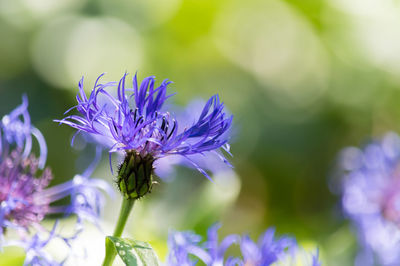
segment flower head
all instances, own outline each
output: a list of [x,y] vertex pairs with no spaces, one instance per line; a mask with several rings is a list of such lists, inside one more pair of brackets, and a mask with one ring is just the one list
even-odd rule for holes
[[275,231],[272,227],[266,231],[260,238],[257,244],[251,240],[249,236],[243,236],[241,243],[241,248],[243,256],[243,260],[245,265],[270,265],[275,262],[279,260],[279,258],[289,250],[293,250],[297,245],[295,239],[288,237],[283,237],[279,239],[275,239],[274,235]]
[[400,263],[400,226],[400,139],[398,135],[394,133],[388,133],[380,140],[375,141],[368,144],[362,149],[352,147],[344,149],[339,157],[340,165],[339,170],[342,176],[341,188],[342,196],[342,203],[345,214],[350,218],[354,225],[357,232],[361,248],[356,261],[356,265],[374,265],[377,263],[381,265],[396,265]]
[[240,243],[240,237],[237,235],[229,235],[220,242],[218,240],[218,234],[217,232],[220,226],[218,223],[209,228],[207,235],[207,239],[204,243],[200,244],[201,237],[191,232],[173,232],[170,234],[168,243],[170,252],[167,259],[167,266],[188,265],[195,265],[198,260],[202,261],[206,265],[212,266],[233,265],[231,266],[239,264],[239,259],[230,257],[225,260],[225,252],[231,245]]
[[[245,266],[258,266],[281,265],[297,265],[297,263],[303,263],[300,265],[319,266],[318,252],[311,256],[307,253],[302,251],[300,247],[296,244],[296,239],[289,237],[282,237],[277,240],[274,236],[275,229],[268,229],[260,238],[257,244],[247,236],[229,235],[219,243],[217,232],[219,226],[218,224],[211,227],[208,231],[208,239],[203,243],[201,243],[201,237],[191,232],[172,232],[168,239],[169,253],[167,259],[167,266],[174,266],[180,265],[189,266],[195,265],[199,260],[208,266],[232,265]],[[234,244],[240,244],[241,254],[241,258],[237,257],[227,257],[226,252],[229,247]]]
[[173,232],[169,234],[168,243],[169,248],[170,246],[169,254],[167,260],[167,265],[174,265],[191,266],[195,265],[196,260],[189,257],[189,252],[197,254],[196,250],[201,253],[205,253],[204,251],[197,247],[198,243],[201,241],[201,237],[191,232]]
[[[216,150],[222,148],[229,152],[228,139],[226,133],[231,126],[232,116],[227,116],[224,110],[224,105],[219,99],[218,95],[211,97],[204,106],[198,117],[190,124],[182,125],[168,112],[163,109],[164,102],[173,95],[167,95],[167,87],[171,82],[164,80],[159,86],[155,88],[155,77],[147,77],[138,85],[136,74],[132,81],[132,88],[126,88],[126,73],[118,83],[110,82],[103,84],[99,83],[101,76],[97,80],[88,98],[85,93],[83,87],[83,78],[79,84],[79,92],[77,96],[77,105],[66,112],[67,113],[74,108],[80,113],[76,115],[70,115],[58,121],[77,129],[77,133],[86,132],[99,142],[107,146],[110,153],[123,151],[126,156],[124,163],[119,170],[119,187],[126,197],[138,198],[150,191],[152,182],[151,177],[153,170],[153,161],[171,155],[178,155],[184,157],[201,172],[208,177],[207,173],[190,157],[193,155],[214,152],[218,154],[221,159],[227,162],[223,155]],[[134,188],[131,180],[140,180],[140,188],[135,184]],[[134,165],[127,165],[131,162],[143,162],[142,166]],[[110,91],[113,87],[117,87],[116,97]]]
[[[103,181],[89,178],[93,166],[82,175],[78,175],[72,180],[56,186],[48,187],[52,177],[50,169],[41,169],[46,160],[47,150],[42,133],[30,124],[30,118],[27,109],[28,105],[26,97],[23,97],[23,104],[19,106],[8,115],[4,116],[0,123],[0,141],[1,145],[0,156],[0,236],[2,245],[9,245],[13,243],[32,243],[28,245],[22,245],[29,254],[39,250],[39,246],[49,242],[54,233],[50,233],[49,239],[45,241],[39,241],[40,237],[47,230],[39,225],[47,214],[58,214],[65,215],[76,214],[78,218],[77,232],[81,230],[81,220],[87,219],[95,222],[98,217],[102,202],[100,189],[108,189],[107,184]],[[4,241],[4,237],[8,229],[17,230],[23,240],[10,240]],[[32,144],[32,136],[35,136],[39,143],[41,153],[38,160],[31,150]],[[54,202],[67,197],[71,199],[70,203],[64,206],[53,205]],[[38,230],[34,237],[30,237],[32,230]],[[39,261],[43,258],[33,256]],[[34,254],[43,254],[39,251]]]
[[[51,171],[47,168],[40,172],[46,160],[47,150],[42,133],[30,124],[30,117],[27,110],[28,102],[25,95],[22,104],[16,108],[9,114],[4,116],[0,122],[0,186],[0,233],[5,228],[9,226],[17,226],[27,229],[27,227],[40,222],[48,211],[51,200],[42,196],[43,192],[48,185],[52,177]],[[41,154],[38,159],[31,153],[32,141],[34,135],[40,144]]]
[[320,266],[318,249],[315,255],[311,255],[299,246],[294,238],[286,236],[275,238],[275,228],[270,228],[260,236],[258,243],[253,242],[248,236],[243,236],[241,243],[241,249],[243,258],[242,262],[244,266],[256,266],[260,265],[262,266],[273,265],[289,265]]

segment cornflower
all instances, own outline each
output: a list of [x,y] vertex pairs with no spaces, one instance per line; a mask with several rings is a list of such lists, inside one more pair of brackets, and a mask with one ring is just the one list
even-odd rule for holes
[[[209,151],[215,154],[226,163],[229,163],[217,149],[221,148],[229,153],[228,137],[225,133],[229,130],[232,120],[232,116],[227,116],[224,110],[224,105],[219,99],[218,94],[211,97],[204,106],[198,118],[193,119],[192,123],[183,127],[175,120],[171,114],[163,109],[164,102],[173,95],[167,95],[167,87],[171,82],[164,80],[159,87],[155,88],[155,80],[153,76],[145,78],[139,85],[135,74],[132,83],[132,88],[126,88],[125,82],[127,74],[125,74],[118,83],[110,82],[103,84],[98,82],[103,75],[99,76],[88,98],[84,92],[83,79],[79,82],[79,93],[76,97],[78,104],[65,113],[75,109],[80,113],[76,115],[70,115],[61,120],[57,121],[77,129],[77,133],[85,132],[109,148],[110,153],[121,151],[125,154],[125,158],[119,169],[118,185],[125,197],[137,199],[143,196],[151,190],[152,182],[153,165],[154,161],[171,155],[178,155],[183,157],[208,178],[209,177],[205,170],[198,166],[192,156],[198,154],[206,155]],[[117,95],[115,98],[109,90],[117,86]]]
[[222,265],[230,266],[237,265],[240,261],[238,258],[230,257],[225,260],[224,256],[226,251],[231,245],[240,243],[240,237],[237,235],[230,235],[225,238],[219,243],[218,238],[218,230],[221,226],[219,224],[215,224],[208,229],[207,235],[207,239],[204,243],[200,244],[201,237],[189,231],[185,232],[174,232],[170,233],[168,241],[169,249],[169,254],[167,258],[167,265],[170,266],[185,265],[189,266],[196,265],[199,260],[203,262],[205,265],[212,266],[224,266]]
[[[294,238],[288,237],[282,237],[277,240],[274,236],[275,229],[268,229],[260,238],[258,243],[253,242],[247,235],[241,237],[237,235],[228,235],[219,244],[217,231],[220,225],[216,224],[209,228],[206,241],[201,244],[201,237],[189,231],[183,232],[171,232],[168,239],[169,252],[166,264],[168,266],[176,266],[180,265],[187,266],[197,265],[199,261],[208,266],[232,266],[236,265],[241,266],[257,266],[280,265],[297,265],[297,263],[303,263],[300,265],[321,266],[318,257],[318,252],[314,255],[300,256],[301,249],[297,244]],[[241,257],[227,257],[225,260],[227,249],[234,244],[240,245]]]
[[[40,131],[31,125],[28,110],[28,100],[24,95],[22,104],[16,108],[9,114],[4,116],[0,123],[0,230],[1,244],[7,246],[16,244],[25,248],[27,254],[25,264],[34,264],[40,260],[43,266],[47,263],[53,265],[51,256],[41,249],[54,238],[62,238],[67,245],[70,239],[56,234],[54,227],[46,241],[39,241],[48,231],[39,224],[48,214],[56,214],[66,216],[74,213],[78,216],[76,234],[82,230],[82,221],[86,219],[96,223],[101,208],[103,197],[99,189],[110,190],[107,183],[103,181],[89,178],[94,166],[93,163],[83,175],[77,175],[71,180],[57,186],[47,187],[52,179],[52,174],[50,168],[44,168],[47,155],[47,147],[43,136]],[[32,136],[37,139],[40,149],[39,159],[31,152],[32,142]],[[5,241],[5,236],[8,230],[16,230],[21,239],[12,239]],[[67,197],[71,199],[69,204],[62,206],[53,206],[52,203]],[[37,231],[35,235],[31,236],[33,230]]]
[[360,247],[355,264],[364,266],[373,265],[398,265],[400,262],[400,226],[400,139],[397,134],[390,132],[385,135],[382,139],[370,142],[361,149],[354,147],[345,148],[341,153],[339,157],[339,172],[342,178],[341,182],[342,204],[345,215],[350,219],[357,234]]
[[[184,158],[207,178],[211,179],[205,170],[196,163],[196,154],[206,156],[211,152],[224,162],[229,163],[220,150],[225,150],[229,155],[228,135],[226,134],[231,126],[233,116],[228,116],[224,110],[224,105],[219,99],[219,95],[214,95],[207,101],[198,117],[192,119],[191,123],[183,126],[169,112],[164,109],[164,102],[173,95],[167,95],[167,87],[171,82],[164,80],[159,86],[155,88],[155,77],[151,76],[146,78],[139,84],[135,75],[132,80],[132,88],[127,88],[126,83],[127,73],[117,82],[100,83],[103,73],[97,79],[88,98],[83,87],[83,77],[78,84],[79,91],[76,97],[77,105],[67,110],[65,114],[76,108],[77,113],[56,121],[61,124],[65,124],[77,129],[76,134],[83,132],[89,135],[96,141],[107,147],[109,151],[111,166],[111,154],[115,152],[123,153],[124,158],[119,167],[116,183],[124,198],[119,217],[113,236],[120,237],[125,226],[127,219],[135,201],[150,192],[153,184],[154,161],[174,155]],[[110,242],[106,248],[106,257],[102,265],[111,265],[116,253]],[[111,92],[116,88],[116,93]]]
[[309,254],[298,245],[293,237],[283,236],[279,238],[275,237],[275,228],[268,228],[259,238],[257,243],[252,240],[247,235],[243,236],[240,244],[243,258],[242,262],[238,265],[251,266],[283,265],[321,266],[319,259],[319,250],[314,254]]

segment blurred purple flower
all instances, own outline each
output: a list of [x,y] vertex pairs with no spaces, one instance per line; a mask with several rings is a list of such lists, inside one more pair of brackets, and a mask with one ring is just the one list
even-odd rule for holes
[[262,266],[287,264],[292,265],[296,265],[298,264],[306,266],[320,266],[318,250],[315,255],[310,255],[297,245],[295,238],[284,236],[277,239],[275,237],[275,228],[270,228],[260,236],[258,243],[253,242],[247,235],[242,237],[241,244],[241,248],[243,259],[241,265],[248,266],[258,265]]
[[380,140],[374,141],[368,144],[362,149],[351,147],[344,149],[339,156],[340,164],[339,170],[342,177],[341,189],[342,191],[342,203],[344,211],[355,227],[358,237],[360,245],[360,251],[356,259],[356,265],[400,265],[400,259],[400,167],[400,139],[398,135],[394,133],[388,133]]
[[169,254],[167,258],[167,265],[169,266],[186,265],[184,266],[195,265],[200,260],[206,265],[215,266],[224,265],[228,266],[239,265],[240,260],[236,258],[230,257],[225,260],[224,258],[226,250],[232,245],[240,243],[240,237],[237,235],[229,235],[219,243],[218,240],[218,235],[217,231],[221,225],[217,224],[210,227],[207,234],[207,239],[204,243],[200,244],[201,237],[191,232],[171,232],[168,240],[169,250]]
[[[30,118],[27,109],[28,105],[27,98],[23,96],[23,103],[15,109],[8,115],[4,116],[0,123],[0,141],[1,145],[0,156],[0,234],[2,245],[8,245],[12,243],[24,243],[27,252],[41,248],[35,245],[43,245],[49,241],[54,232],[50,234],[49,240],[44,242],[39,241],[40,235],[47,231],[39,224],[47,214],[58,214],[65,215],[76,214],[78,218],[77,231],[81,231],[81,223],[84,218],[96,223],[102,203],[102,195],[99,189],[112,191],[104,181],[88,178],[95,165],[92,164],[84,174],[75,176],[74,179],[63,184],[47,188],[52,178],[51,170],[47,168],[40,172],[46,162],[47,148],[42,134],[30,124]],[[24,241],[13,240],[10,242],[4,241],[5,229],[16,229]],[[41,154],[38,160],[31,152],[32,142],[32,136],[36,137],[40,146]],[[51,206],[51,204],[63,198],[71,198],[70,204],[63,206]],[[33,229],[39,230],[33,238],[28,238]]]
[[[163,110],[163,103],[173,95],[167,95],[167,87],[171,82],[164,80],[159,87],[155,88],[155,78],[151,76],[144,79],[139,87],[135,74],[133,81],[133,88],[126,88],[125,83],[127,74],[125,74],[118,83],[110,82],[100,85],[99,80],[103,75],[99,76],[89,97],[85,93],[83,87],[83,78],[79,83],[79,93],[77,97],[78,104],[66,112],[76,108],[80,115],[71,115],[57,121],[78,129],[77,133],[82,131],[90,134],[99,142],[109,148],[110,154],[117,151],[136,152],[143,158],[159,159],[171,155],[178,155],[184,157],[202,173],[209,178],[207,174],[196,162],[191,156],[197,154],[212,152],[217,153],[222,160],[227,162],[224,156],[216,150],[222,148],[229,153],[228,136],[225,134],[231,126],[232,116],[227,116],[224,110],[224,106],[217,95],[211,97],[203,107],[199,116],[193,122],[182,127],[167,111]],[[108,90],[117,86],[117,95],[115,98]]]
[[[208,240],[204,243],[200,243],[201,237],[191,232],[174,232],[170,233],[168,242],[169,252],[167,259],[167,266],[175,266],[182,265],[187,266],[196,265],[199,260],[207,266],[218,266],[222,265],[231,266],[237,265],[242,266],[265,266],[288,262],[300,262],[304,265],[315,266],[321,266],[318,257],[318,252],[313,256],[309,256],[304,259],[298,255],[300,248],[298,247],[294,238],[286,237],[275,239],[274,235],[275,229],[268,229],[260,238],[258,243],[253,242],[248,236],[229,235],[219,244],[218,239],[217,231],[220,226],[218,224],[211,227],[208,231]],[[242,258],[229,257],[224,261],[226,250],[233,244],[240,244]]]
[[201,248],[197,247],[198,243],[201,241],[201,237],[191,232],[173,232],[169,234],[168,243],[169,248],[170,246],[169,254],[167,258],[167,265],[171,266],[174,265],[191,266],[196,264],[196,260],[189,257],[189,249],[194,253],[205,253]]
[[266,231],[260,238],[257,244],[251,240],[249,236],[243,236],[241,243],[241,249],[243,256],[243,260],[245,265],[270,265],[275,262],[279,260],[279,257],[287,251],[293,251],[296,246],[296,242],[295,239],[288,237],[283,237],[279,239],[274,238],[275,229],[271,228]]

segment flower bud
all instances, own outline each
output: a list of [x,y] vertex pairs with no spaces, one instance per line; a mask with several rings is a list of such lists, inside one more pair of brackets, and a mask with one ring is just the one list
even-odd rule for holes
[[152,178],[154,157],[148,154],[143,157],[135,150],[127,150],[125,158],[119,169],[118,174],[117,183],[120,190],[124,197],[128,199],[138,199],[150,192],[152,187],[153,182]]

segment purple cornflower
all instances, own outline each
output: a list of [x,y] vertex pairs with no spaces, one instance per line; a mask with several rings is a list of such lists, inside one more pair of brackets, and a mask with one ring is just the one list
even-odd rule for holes
[[[83,87],[83,78],[79,83],[79,93],[76,97],[78,104],[65,113],[77,108],[79,115],[71,115],[57,121],[78,129],[77,133],[82,132],[89,133],[95,140],[108,147],[110,153],[121,151],[125,152],[125,159],[119,170],[118,186],[127,198],[138,198],[150,191],[152,183],[153,161],[172,155],[177,155],[183,157],[208,178],[208,174],[197,164],[193,155],[211,153],[217,154],[219,158],[228,163],[222,153],[217,150],[221,148],[229,153],[228,137],[226,133],[231,126],[232,116],[227,116],[224,110],[224,105],[219,99],[218,95],[211,97],[204,106],[201,112],[197,118],[193,118],[191,123],[183,126],[168,112],[163,109],[164,102],[173,95],[167,95],[167,87],[171,82],[164,80],[159,87],[155,88],[155,78],[151,76],[144,79],[139,86],[135,74],[132,84],[132,88],[127,88],[125,84],[127,73],[117,82],[99,83],[100,78],[104,75],[99,76],[88,98],[85,93]],[[117,86],[117,96],[113,96],[111,90]]]
[[238,258],[228,257],[225,261],[225,252],[231,245],[240,243],[240,237],[237,235],[230,235],[225,238],[219,243],[218,240],[218,235],[217,231],[221,225],[217,224],[210,227],[207,234],[207,239],[204,243],[200,244],[201,237],[191,232],[172,232],[169,237],[168,243],[169,247],[169,254],[167,258],[167,266],[179,266],[177,265],[190,266],[195,265],[199,260],[209,266],[224,266],[222,265],[230,266],[239,265],[240,261]]
[[[3,117],[0,123],[0,182],[1,186],[0,191],[0,232],[2,233],[4,228],[11,226],[21,227],[27,229],[30,225],[39,223],[43,218],[49,209],[50,199],[42,197],[41,194],[48,185],[52,177],[51,171],[47,167],[40,175],[38,169],[44,167],[47,154],[47,149],[42,134],[30,124],[30,117],[27,110],[28,104],[27,99],[24,95],[22,104],[13,110],[10,114]],[[32,141],[32,136],[35,136],[39,143],[41,150],[41,155],[39,160],[31,153]]]
[[270,265],[275,262],[279,260],[280,257],[288,251],[292,251],[296,247],[296,243],[295,239],[288,237],[283,237],[279,239],[275,239],[274,235],[276,231],[272,228],[266,231],[260,238],[257,244],[251,240],[249,236],[243,236],[241,243],[241,249],[243,256],[243,260],[245,265]]
[[[169,253],[167,259],[167,266],[179,266],[177,265],[189,266],[196,265],[199,260],[207,266],[220,266],[224,265],[229,266],[258,266],[281,265],[296,265],[300,263],[305,266],[321,266],[318,257],[318,252],[312,257],[299,248],[294,238],[288,237],[282,237],[276,240],[274,236],[275,229],[268,229],[260,238],[258,243],[253,242],[248,236],[229,235],[219,244],[217,232],[219,226],[218,224],[211,227],[208,231],[208,239],[204,244],[200,243],[201,237],[191,232],[172,232],[168,239]],[[227,249],[233,244],[240,244],[240,248],[242,254],[241,258],[237,257],[229,257],[225,260]]]
[[296,240],[291,237],[284,236],[278,239],[275,238],[275,228],[270,228],[260,236],[258,243],[252,241],[249,236],[243,236],[240,244],[243,258],[241,265],[248,266],[288,265],[295,265],[300,264],[306,266],[320,266],[320,264],[317,251],[315,255],[310,255],[297,245]]
[[191,232],[173,232],[169,234],[168,243],[169,248],[170,246],[169,254],[167,260],[167,265],[170,266],[174,265],[191,266],[195,265],[198,259],[194,259],[193,257],[189,257],[190,254],[198,254],[198,257],[204,257],[206,253],[204,250],[197,246],[201,241],[201,237]]
[[[15,109],[8,115],[4,116],[0,123],[0,141],[1,145],[0,156],[0,234],[2,245],[9,245],[13,243],[31,243],[27,245],[22,245],[27,251],[40,250],[43,244],[49,242],[55,231],[53,230],[47,242],[39,241],[40,237],[48,231],[39,225],[47,214],[58,214],[65,215],[76,214],[78,218],[77,231],[81,230],[81,220],[86,219],[96,222],[102,202],[102,195],[99,189],[111,191],[105,181],[88,178],[95,165],[92,164],[83,175],[76,175],[72,180],[62,184],[48,188],[52,175],[50,169],[46,168],[42,170],[46,161],[47,149],[42,133],[30,124],[30,118],[27,109],[28,105],[27,98],[23,96],[23,103]],[[36,137],[40,146],[41,154],[38,160],[31,152],[32,142],[32,136]],[[23,240],[12,240],[3,241],[7,230],[16,230]],[[67,197],[71,198],[71,203],[64,206],[53,206],[52,203]],[[29,237],[33,229],[38,231],[33,238]],[[36,256],[32,260],[47,260]],[[41,255],[42,251],[34,253]],[[69,241],[68,238],[64,238],[65,242]]]
[[362,149],[351,147],[344,149],[341,153],[339,158],[340,164],[339,170],[342,176],[341,188],[342,194],[342,203],[344,211],[355,227],[358,237],[360,245],[360,251],[356,260],[356,265],[400,265],[400,259],[400,167],[400,139],[398,135],[394,133],[388,133],[380,140],[374,141],[368,144]]

